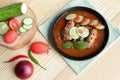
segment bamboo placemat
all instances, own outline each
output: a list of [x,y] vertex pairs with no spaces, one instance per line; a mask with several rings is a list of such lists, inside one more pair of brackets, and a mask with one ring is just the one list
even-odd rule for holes
[[[105,55],[102,56],[98,59],[88,68],[81,74],[79,75],[75,75],[64,62],[54,49],[51,49],[50,51],[50,55],[43,55],[37,56],[35,55],[39,61],[44,67],[48,68],[47,71],[42,70],[42,69],[35,65],[35,70],[33,76],[29,79],[27,80],[120,80],[119,73],[120,75],[120,56],[119,50],[120,46],[120,40],[119,40],[110,48],[111,49],[107,51]],[[32,9],[35,12],[39,25],[52,16],[70,1],[71,0],[0,0],[1,4],[0,5],[4,5],[5,2],[13,2],[11,1],[17,2],[15,1],[20,2],[25,1]],[[3,64],[2,61],[7,60],[12,57],[18,54],[27,54],[27,50],[30,44],[30,43],[25,47],[18,50],[14,51],[7,49],[4,47],[0,46],[0,80],[18,80],[20,79],[16,78],[13,72],[13,68],[18,61],[10,64]],[[103,15],[105,14],[107,18],[108,19],[112,21],[117,27],[120,27],[120,5],[120,0],[88,0],[98,9],[100,10]],[[32,41],[43,41],[47,43],[47,42],[38,31]],[[107,5],[111,6],[109,7],[105,6]],[[98,4],[102,3],[101,4],[101,5]],[[103,8],[106,7],[106,9]],[[113,7],[112,9],[110,8]],[[47,10],[44,10],[45,9]]]

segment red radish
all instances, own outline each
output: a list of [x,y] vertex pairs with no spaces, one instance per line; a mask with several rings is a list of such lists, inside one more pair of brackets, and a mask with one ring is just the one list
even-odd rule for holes
[[23,80],[27,79],[32,76],[33,72],[34,72],[34,68],[32,64],[28,61],[26,60],[22,60],[24,61],[21,61],[18,63],[17,64],[15,67],[15,73],[17,77]]
[[48,45],[46,43],[42,42],[33,42],[30,47],[30,49],[33,53],[38,54],[48,53]]
[[4,37],[4,41],[7,43],[12,43],[17,39],[18,35],[18,34],[15,30],[11,30],[5,34]]
[[17,19],[13,18],[9,20],[8,23],[11,29],[14,30],[18,29],[20,27],[20,23]]

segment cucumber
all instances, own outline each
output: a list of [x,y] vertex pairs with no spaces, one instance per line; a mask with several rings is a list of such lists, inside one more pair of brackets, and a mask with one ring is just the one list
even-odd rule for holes
[[0,21],[5,21],[11,18],[19,16],[25,14],[27,11],[27,5],[24,3],[19,3],[11,5],[4,7],[0,8]]
[[106,27],[100,23],[99,23],[95,26],[93,27],[99,30],[102,30]]
[[79,21],[77,22],[79,22],[83,21],[84,17],[83,16],[79,16]]
[[77,33],[77,27],[72,27],[69,32],[70,37],[73,39],[78,39],[79,37],[79,35]]
[[23,25],[19,28],[19,32],[24,33],[22,32],[27,32],[28,30],[32,28],[33,24],[32,26],[33,22],[33,18],[29,17],[25,18],[23,21]]
[[88,25],[90,23],[90,19],[88,18],[84,18],[84,20],[79,24],[84,25]]
[[78,16],[75,14],[69,14],[66,16],[66,20],[72,20],[76,18]]
[[25,29],[27,29],[27,30],[32,28],[32,25],[26,25],[24,23],[22,27]]
[[77,34],[81,37],[83,38],[88,37],[89,33],[89,32],[88,28],[84,27],[85,26],[81,26],[77,28]]
[[83,21],[84,17],[85,16],[81,16],[81,15],[77,17],[73,20],[77,23]]
[[24,19],[23,22],[25,25],[32,25],[33,23],[33,18],[29,17],[28,17]]
[[20,27],[19,30],[19,32],[23,33],[28,31],[26,30],[28,29],[26,29],[22,27]]
[[101,30],[105,29],[105,27],[106,26],[102,25],[98,28],[96,29]]
[[7,33],[10,29],[6,22],[0,22],[0,35],[3,35]]
[[100,22],[97,20],[91,20],[89,24],[89,25],[94,26],[95,26]]

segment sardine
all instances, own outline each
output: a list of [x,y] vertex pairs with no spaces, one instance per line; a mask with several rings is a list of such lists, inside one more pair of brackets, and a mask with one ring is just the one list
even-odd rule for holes
[[97,30],[95,29],[94,28],[91,32],[90,36],[87,38],[88,46],[88,48],[90,48],[94,46],[96,38],[97,38],[98,34]]
[[69,34],[70,29],[73,27],[74,27],[75,24],[73,20],[71,20],[67,22],[66,26],[65,26],[63,31],[62,32],[62,38],[65,40],[72,40],[72,39]]

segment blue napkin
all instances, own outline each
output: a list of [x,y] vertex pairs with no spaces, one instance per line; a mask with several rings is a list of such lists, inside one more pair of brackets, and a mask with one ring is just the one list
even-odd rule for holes
[[[95,61],[95,60],[98,56],[103,55],[105,50],[108,49],[110,48],[108,47],[110,47],[112,43],[116,41],[120,35],[120,29],[119,29],[113,25],[106,19],[107,23],[109,27],[110,32],[110,36],[108,42],[108,43],[104,50],[98,55],[97,56],[87,60],[80,61],[76,61],[68,59],[64,57],[62,57],[65,61],[71,68],[77,75],[79,73],[94,61]],[[67,8],[78,6],[82,6],[87,7],[94,9],[96,9],[86,0],[73,0],[65,6],[61,11]],[[39,30],[43,35],[43,36],[49,40],[48,37],[48,33],[50,25],[50,23],[54,20],[55,16],[53,16],[53,17],[46,21],[46,22],[39,26]]]

